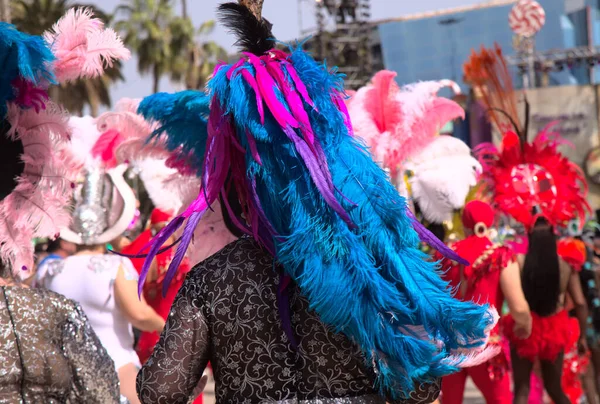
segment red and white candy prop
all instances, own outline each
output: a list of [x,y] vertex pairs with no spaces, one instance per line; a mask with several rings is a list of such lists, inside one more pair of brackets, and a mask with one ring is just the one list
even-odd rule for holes
[[541,29],[545,23],[546,17],[543,7],[537,2],[533,0],[520,0],[512,9],[509,15],[509,23],[510,27],[515,34],[525,37],[531,37],[541,30]]

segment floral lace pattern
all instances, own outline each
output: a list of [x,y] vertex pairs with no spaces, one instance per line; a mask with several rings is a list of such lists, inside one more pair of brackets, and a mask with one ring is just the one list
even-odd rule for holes
[[119,403],[119,385],[114,365],[91,328],[81,308],[72,301],[50,291],[15,287],[0,287],[0,359],[0,403],[90,403],[94,404]]
[[[144,366],[138,376],[138,392],[143,403],[186,403],[209,360],[215,373],[217,402],[258,403],[370,403],[382,404],[387,401],[378,395],[374,387],[374,375],[359,349],[343,335],[335,333],[320,321],[296,286],[290,286],[291,321],[299,348],[294,351],[284,331],[277,308],[278,275],[272,258],[251,239],[242,238],[200,264],[191,271],[179,292],[164,330],[152,356]],[[429,403],[439,395],[439,383],[433,385],[419,386],[409,399],[398,403]]]

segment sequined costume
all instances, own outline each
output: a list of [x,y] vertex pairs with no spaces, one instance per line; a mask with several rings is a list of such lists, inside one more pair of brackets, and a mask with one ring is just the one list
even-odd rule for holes
[[112,361],[96,336],[80,306],[72,301],[50,291],[7,286],[1,286],[0,294],[0,403],[51,404],[65,403],[98,404],[119,403],[119,387],[117,375]]
[[[164,332],[151,357],[138,375],[138,391],[142,403],[185,403],[196,385],[207,362],[211,362],[217,383],[216,397],[218,403],[244,402],[249,403],[273,402],[290,403],[385,403],[385,399],[377,395],[374,385],[375,376],[371,367],[365,365],[365,360],[357,346],[322,323],[295,286],[291,287],[290,304],[294,334],[299,344],[297,351],[293,349],[283,329],[277,309],[278,277],[273,276],[274,266],[273,258],[265,252],[250,238],[241,238],[194,268],[187,277],[175,301]],[[398,403],[429,403],[435,399],[439,391],[439,384],[421,386],[412,394],[412,398]]]

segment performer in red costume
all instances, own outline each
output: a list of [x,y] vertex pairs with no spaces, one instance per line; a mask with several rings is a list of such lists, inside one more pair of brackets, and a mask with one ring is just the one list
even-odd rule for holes
[[[162,317],[166,320],[175,297],[186,276],[190,269],[189,259],[185,258],[180,266],[180,269],[163,296],[162,286],[165,278],[166,271],[171,261],[174,250],[169,250],[157,256],[151,268],[148,279],[144,285],[143,294],[148,304]],[[154,236],[159,231],[165,226],[172,217],[171,213],[164,212],[159,209],[154,209],[151,215],[150,222],[150,227],[140,234],[131,244],[124,248],[122,252],[126,254],[137,254]],[[141,332],[136,351],[142,364],[145,363],[152,353],[154,347],[159,339],[159,333],[155,332]],[[143,258],[132,258],[131,260],[139,274],[145,260]]]
[[[516,321],[513,332],[523,338],[527,338],[531,331],[531,315],[521,287],[519,268],[514,259],[514,253],[510,248],[491,241],[489,237],[489,230],[494,223],[495,213],[491,206],[484,202],[476,200],[466,204],[462,217],[466,238],[450,245],[453,250],[470,262],[470,267],[454,263],[445,262],[444,268],[449,267],[444,277],[457,291],[456,297],[466,301],[473,301],[482,304],[488,304],[500,310],[505,299],[512,314]],[[443,378],[442,389],[443,404],[462,404],[466,379],[470,376],[485,398],[487,403],[510,404],[513,398],[510,387],[509,364],[507,349],[503,349],[498,355],[487,362],[476,367],[470,368]],[[502,341],[497,326],[492,332],[490,343],[502,346]]]
[[[576,219],[582,220],[590,210],[586,201],[587,185],[581,170],[558,151],[561,140],[550,125],[528,140],[528,105],[525,101],[525,122],[520,124],[516,96],[512,87],[512,80],[500,47],[490,50],[482,49],[480,54],[474,53],[465,69],[469,81],[481,89],[496,126],[504,135],[499,149],[491,143],[478,146],[479,158],[484,168],[483,179],[499,210],[522,224],[528,232],[527,254],[518,256],[524,293],[532,313],[533,323],[531,337],[524,339],[513,329],[519,320],[510,315],[505,317],[503,331],[510,341],[516,403],[528,403],[530,388],[530,376],[534,363],[539,359],[545,389],[556,404],[571,403],[561,386],[564,357],[574,340],[578,340],[582,348],[586,346],[585,338],[579,338],[580,332],[585,336],[587,311],[578,276],[557,252],[557,240],[554,229]],[[565,308],[567,294],[572,299],[579,322],[570,318]]]

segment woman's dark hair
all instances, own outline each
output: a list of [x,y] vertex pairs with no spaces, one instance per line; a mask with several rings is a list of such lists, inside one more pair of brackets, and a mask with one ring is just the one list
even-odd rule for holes
[[[446,237],[446,232],[445,228],[443,224],[433,223],[427,223],[426,227],[432,234],[440,240],[444,241]],[[422,212],[418,202],[414,201],[413,205],[415,210],[416,217],[422,216]],[[425,220],[421,217],[420,222]]]
[[0,259],[0,279],[10,280],[14,280],[14,278],[10,267],[4,260]]
[[24,150],[24,146],[20,139],[16,138],[9,138],[7,134],[11,127],[7,119],[0,120],[0,202],[10,194],[18,184],[17,178],[23,173],[25,166],[22,157]]
[[529,244],[522,272],[522,285],[525,297],[530,307],[531,311],[541,316],[548,316],[554,314],[557,308],[560,291],[560,275],[559,258],[557,252],[556,237],[551,226],[545,218],[538,218],[529,234]]
[[[232,181],[230,181],[232,175],[228,173],[228,177],[225,184],[228,184],[227,196],[227,201],[233,213],[236,217],[240,218],[242,217],[243,209],[241,204],[239,200],[238,194]],[[220,195],[219,199],[221,206],[222,213],[225,224],[227,228],[234,236],[238,237],[242,237],[244,234],[234,223],[228,210],[226,206],[225,201],[222,195]]]

